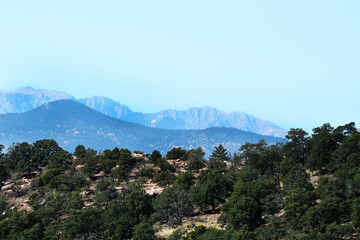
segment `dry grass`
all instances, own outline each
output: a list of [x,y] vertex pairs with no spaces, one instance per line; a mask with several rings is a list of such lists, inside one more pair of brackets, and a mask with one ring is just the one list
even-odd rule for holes
[[155,225],[155,229],[157,229],[156,235],[159,237],[166,238],[170,236],[173,232],[179,229],[183,232],[187,232],[189,231],[196,226],[204,226],[207,228],[211,227],[220,229],[222,228],[218,223],[218,218],[220,217],[220,213],[216,213],[218,214],[210,214],[202,215],[191,217],[184,218],[183,221],[182,225],[172,227],[165,224],[159,224]]

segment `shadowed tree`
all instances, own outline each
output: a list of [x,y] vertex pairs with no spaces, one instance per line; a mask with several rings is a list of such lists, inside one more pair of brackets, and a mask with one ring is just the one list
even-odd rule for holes
[[262,211],[259,203],[252,198],[245,196],[239,197],[241,198],[232,199],[228,202],[225,203],[223,209],[225,213],[221,217],[227,221],[229,225],[236,229],[240,229],[241,227],[246,225],[253,230],[257,227],[262,223]]
[[97,184],[94,189],[98,192],[95,197],[95,201],[97,205],[104,207],[107,209],[108,204],[111,200],[115,198],[115,191],[114,184],[110,178],[102,178]]
[[220,146],[215,147],[209,159],[208,166],[209,170],[217,170],[223,172],[224,172],[226,168],[226,163],[223,161],[230,161],[229,153],[228,153],[227,149],[222,146],[222,144],[218,145]]
[[193,171],[197,172],[204,167],[206,162],[204,158],[205,154],[205,153],[200,147],[196,149],[192,149],[188,151],[188,162],[187,167],[189,171]]
[[313,186],[310,182],[310,178],[309,176],[303,168],[301,164],[297,164],[285,177],[283,180],[284,188],[285,193],[289,193],[292,190],[297,188],[298,189],[305,191],[311,191],[313,190]]
[[280,171],[282,176],[285,176],[296,164],[300,164],[304,165],[307,160],[309,153],[308,141],[309,141],[308,133],[303,130],[304,129],[298,128],[291,128],[288,133],[285,137],[288,141],[283,148],[284,157],[280,165]]
[[68,169],[72,163],[72,154],[64,150],[60,150],[53,154],[50,158],[48,167],[54,169],[61,171],[64,171]]
[[8,150],[8,152],[5,158],[8,165],[11,169],[15,169],[16,172],[21,173],[25,173],[30,174],[32,170],[37,170],[41,162],[37,162],[36,159],[33,154],[34,150],[32,145],[31,145],[26,142],[22,142],[24,143],[18,143],[11,146]]
[[162,157],[161,153],[159,151],[155,150],[154,150],[149,157],[149,159],[152,163],[156,164],[157,160]]
[[333,133],[334,129],[330,124],[327,123],[322,126],[313,129],[313,134],[311,139],[309,143],[311,147],[310,152],[309,158],[306,164],[311,170],[319,170],[324,168],[328,164],[331,158],[332,152],[337,148],[337,143]]
[[205,171],[201,172],[197,185],[192,187],[190,191],[191,197],[194,204],[198,206],[203,210],[210,206],[211,206],[213,211],[220,203],[224,203],[229,194],[232,189],[232,185],[230,180],[226,176],[220,172],[216,170],[212,171]]
[[0,189],[2,186],[2,182],[8,180],[6,179],[10,176],[9,171],[4,160],[3,161],[4,153],[3,155],[2,151],[4,148],[4,146],[0,144]]
[[285,137],[288,141],[284,146],[284,154],[285,154],[287,158],[291,158],[293,159],[295,163],[299,163],[303,165],[305,162],[308,154],[307,143],[308,139],[309,141],[308,133],[302,129],[300,128],[291,128],[288,133]]
[[79,145],[75,148],[74,157],[75,155],[78,159],[82,159],[86,157],[86,150],[84,146],[83,145]]
[[153,218],[160,221],[165,222],[172,224],[181,224],[183,217],[190,216],[193,214],[193,206],[190,200],[188,192],[181,188],[180,186],[174,185],[174,186],[166,189],[159,195],[155,199],[153,202],[154,212]]
[[156,239],[155,232],[151,224],[147,221],[143,221],[136,225],[136,226],[133,233],[133,238],[131,239],[138,240],[151,240]]
[[257,143],[249,143],[247,142],[239,148],[239,152],[240,152],[239,156],[242,161],[246,161],[249,160],[250,156],[253,154],[259,154],[267,145],[266,141],[262,139]]
[[49,162],[50,158],[57,152],[63,150],[58,144],[57,142],[51,139],[42,139],[44,140],[39,140],[34,143],[33,146],[34,157],[36,160],[36,162],[41,163],[42,166],[46,166]]
[[296,188],[292,190],[291,190],[285,199],[285,204],[284,209],[286,214],[286,218],[289,220],[296,220],[296,222],[305,214],[308,209],[316,204],[315,199],[316,197],[314,192],[313,191],[309,191],[297,188]]
[[186,153],[188,152],[184,149],[179,148],[181,147],[174,147],[173,149],[167,152],[166,157],[167,160],[172,159],[183,159],[183,161],[186,157]]

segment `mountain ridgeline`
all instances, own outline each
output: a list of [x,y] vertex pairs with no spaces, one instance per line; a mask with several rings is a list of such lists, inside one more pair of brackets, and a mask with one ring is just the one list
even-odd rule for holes
[[138,124],[120,120],[106,115],[92,109],[78,102],[71,100],[57,100],[46,104],[25,113],[16,113],[0,115],[0,142],[5,145],[8,146],[14,142],[33,142],[39,139],[54,139],[63,147],[68,150],[72,151],[80,144],[99,150],[102,150],[118,146],[123,148],[127,148],[133,151],[138,150],[149,152],[156,149],[162,152],[166,152],[176,146],[189,149],[190,148],[202,147],[206,151],[211,151],[213,148],[221,143],[231,151],[233,152],[238,150],[240,146],[246,142],[257,142],[262,139],[269,143],[284,142],[284,138],[279,138],[261,135],[254,133],[232,128],[210,128],[202,130],[171,130],[147,127]]
[[286,135],[287,131],[270,122],[261,120],[245,113],[234,112],[230,113],[218,110],[211,107],[191,108],[187,110],[165,110],[155,113],[145,113],[133,112],[126,106],[105,97],[94,96],[94,97],[77,100],[80,102],[98,111],[113,117],[123,120],[138,123],[146,126],[158,128],[171,129],[193,130],[198,129],[204,129],[212,127],[222,127],[235,128],[260,134],[279,137],[283,137]]
[[29,111],[46,103],[52,101],[63,99],[70,99],[75,100],[75,98],[69,94],[64,92],[60,92],[51,90],[36,90],[30,87],[25,87],[23,88],[17,89],[13,91],[3,90],[0,89],[0,114],[13,113],[19,113]]
[[[140,124],[149,127],[167,129],[192,130],[203,129],[214,127],[220,127],[235,128],[260,134],[278,137],[284,137],[288,131],[270,122],[262,120],[242,112],[234,112],[230,113],[222,111],[209,107],[195,108],[191,108],[187,110],[166,110],[154,113],[148,113],[134,112],[126,106],[109,98],[103,97],[96,96],[88,98],[80,99],[76,100],[104,114],[123,120]],[[75,98],[69,94],[62,92],[58,92],[51,90],[36,90],[30,87],[26,87],[12,91],[8,91],[4,90],[0,91],[0,113],[19,113],[31,110],[51,101],[63,99],[70,99],[75,100]]]

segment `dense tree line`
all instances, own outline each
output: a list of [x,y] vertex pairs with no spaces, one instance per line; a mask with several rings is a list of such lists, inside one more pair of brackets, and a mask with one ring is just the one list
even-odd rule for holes
[[[301,129],[291,129],[286,137],[288,142],[270,145],[263,141],[245,144],[232,156],[223,145],[215,146],[210,158],[206,161],[204,151],[200,148],[188,150],[175,147],[163,157],[159,151],[155,150],[150,154],[134,154],[127,149],[116,148],[99,153],[92,149],[79,145],[73,154],[65,151],[53,140],[39,140],[32,144],[26,142],[13,144],[5,153],[0,153],[0,187],[9,186],[9,182],[15,182],[20,179],[32,179],[30,189],[11,188],[12,194],[19,197],[27,196],[32,210],[27,211],[14,208],[10,199],[0,198],[0,239],[157,239],[154,226],[158,223],[175,227],[181,225],[184,219],[198,215],[221,213],[218,220],[220,228],[209,228],[198,226],[186,231],[180,228],[167,239],[358,239],[360,227],[360,133],[353,122],[336,128],[328,124],[313,129],[312,136]],[[151,180],[164,188],[163,193],[150,195],[144,191],[143,184]],[[181,169],[173,164],[173,160],[185,164]]]

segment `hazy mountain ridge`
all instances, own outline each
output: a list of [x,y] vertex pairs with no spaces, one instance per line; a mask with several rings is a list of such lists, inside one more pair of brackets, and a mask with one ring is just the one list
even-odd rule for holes
[[262,120],[243,112],[232,112],[230,113],[218,110],[211,107],[191,108],[187,110],[174,110],[170,109],[154,113],[144,113],[134,112],[124,105],[105,97],[94,96],[89,98],[79,100],[79,101],[92,108],[108,115],[122,120],[139,123],[140,124],[151,127],[169,129],[178,129],[189,130],[204,129],[212,127],[224,127],[235,128],[260,134],[278,137],[284,137],[288,131],[270,122]]
[[39,139],[54,139],[63,147],[68,150],[73,151],[76,146],[80,144],[100,150],[117,147],[128,148],[133,151],[138,150],[148,152],[156,149],[165,152],[176,146],[180,146],[187,149],[191,148],[200,147],[209,152],[216,146],[222,143],[231,151],[237,151],[240,146],[246,142],[256,142],[264,138],[268,143],[283,142],[284,139],[261,135],[232,128],[213,128],[202,130],[171,130],[146,127],[138,124],[119,120],[98,112],[80,103],[70,100],[58,100],[46,104],[33,110],[24,113],[4,114],[0,115],[0,143],[8,146],[14,142],[18,142],[23,141],[32,142]]
[[44,89],[36,90],[31,87],[26,87],[18,89],[12,91],[4,90],[0,90],[0,114],[11,113],[19,113],[28,111],[40,106],[48,102],[63,99],[76,99],[68,93]]
[[193,108],[183,111],[170,110],[162,111],[158,113],[149,115],[149,117],[157,120],[153,123],[153,127],[167,127],[162,125],[163,118],[170,117],[176,120],[180,120],[183,124],[182,126],[175,129],[205,129],[211,127],[227,127],[240,129],[265,135],[278,136],[282,137],[288,132],[283,129],[270,122],[261,120],[243,112],[232,112],[230,113],[218,110],[214,108],[210,107],[203,107],[201,108]]
[[109,98],[97,96],[94,96],[90,98],[78,99],[77,101],[87,106],[107,115],[117,118],[120,118],[121,116],[125,116],[129,114],[133,114],[133,113],[128,107],[113,100]]
[[[278,137],[283,137],[287,134],[286,130],[270,122],[262,120],[242,112],[224,112],[211,107],[191,108],[187,110],[174,110],[170,109],[154,113],[148,113],[134,112],[126,106],[106,97],[95,96],[87,98],[76,100],[104,114],[123,120],[140,124],[146,126],[156,128],[189,130],[204,129],[214,127],[224,127],[235,128],[260,134]],[[63,99],[70,99],[75,100],[75,98],[69,94],[64,92],[59,92],[51,90],[36,90],[30,87],[26,87],[12,91],[0,90],[0,113],[19,113],[31,110],[48,102]]]

